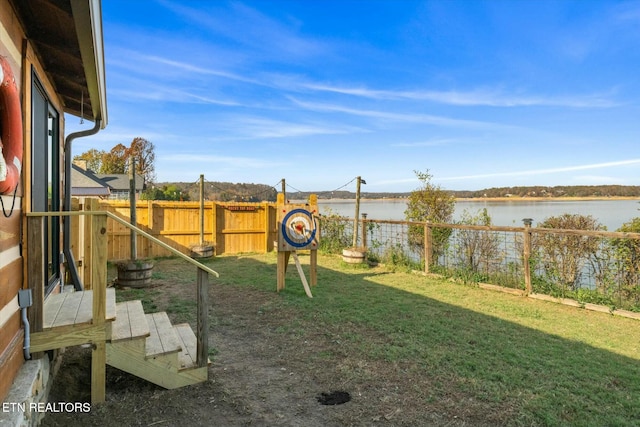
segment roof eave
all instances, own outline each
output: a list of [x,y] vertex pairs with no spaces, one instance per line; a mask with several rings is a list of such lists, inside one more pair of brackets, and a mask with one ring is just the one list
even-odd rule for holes
[[93,110],[93,119],[101,121],[100,128],[104,129],[108,122],[106,95],[105,63],[101,7],[101,0],[72,0],[71,4],[82,61],[84,66],[89,96]]

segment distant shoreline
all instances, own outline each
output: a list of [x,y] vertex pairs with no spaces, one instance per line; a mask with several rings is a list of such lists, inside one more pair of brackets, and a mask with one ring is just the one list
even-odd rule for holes
[[[513,197],[488,197],[466,198],[455,198],[456,202],[460,201],[465,202],[479,202],[483,201],[492,202],[544,202],[589,201],[635,200],[640,201],[640,197],[634,196],[614,196],[608,197],[596,196],[574,197],[521,197],[515,196]],[[363,202],[388,201],[395,202],[407,201],[407,198],[361,198],[362,203]],[[355,198],[351,199],[334,198],[332,199],[318,199],[318,203],[330,203],[355,202]]]
[[614,196],[610,197],[594,196],[586,196],[584,197],[496,197],[464,198],[456,198],[456,201],[494,201],[498,202],[509,201],[516,201],[534,202],[538,201],[542,202],[555,201],[599,201],[622,200],[640,200],[640,197],[634,196]]

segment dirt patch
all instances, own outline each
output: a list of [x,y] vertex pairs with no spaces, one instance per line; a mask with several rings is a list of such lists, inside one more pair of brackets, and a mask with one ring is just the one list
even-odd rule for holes
[[[278,296],[256,291],[220,287],[212,291],[212,325],[210,333],[210,345],[215,353],[207,382],[176,390],[167,390],[111,367],[107,367],[107,403],[93,407],[90,413],[56,413],[45,416],[43,426],[125,426],[178,425],[185,422],[192,426],[243,426],[247,425],[292,426],[342,426],[352,410],[349,403],[336,406],[323,406],[318,403],[317,396],[320,392],[342,384],[337,375],[333,380],[339,384],[332,384],[328,367],[306,362],[322,343],[299,345],[295,338],[276,330],[292,321],[283,310],[267,315],[263,309],[277,303]],[[66,352],[50,398],[52,402],[90,402],[90,368],[91,350],[87,348],[72,348]],[[180,296],[182,290],[165,287],[162,296],[168,301],[171,295]]]
[[[363,359],[362,353],[354,352],[341,341],[341,335],[357,325],[328,326],[303,317],[284,302],[282,296],[273,291],[217,283],[210,291],[211,304],[209,345],[212,360],[208,382],[175,390],[167,390],[111,367],[107,368],[106,403],[93,407],[89,413],[50,413],[45,418],[43,426],[229,426],[303,426],[307,427],[348,426],[483,425],[483,421],[469,425],[469,420],[474,418],[474,402],[467,402],[462,410],[457,396],[420,406],[415,402],[429,402],[430,390],[435,386],[427,379],[406,375],[414,368],[373,359]],[[90,372],[91,354],[89,348],[68,349],[51,394],[51,402],[90,402]],[[182,302],[193,298],[194,289],[162,272],[148,293],[152,297],[146,302],[158,311],[167,310],[174,323],[194,320],[182,311]],[[322,405],[317,398],[323,394],[346,400],[341,404]],[[367,339],[376,340],[388,339],[372,333]],[[331,396],[333,390],[349,395]],[[357,331],[366,337],[368,331]]]

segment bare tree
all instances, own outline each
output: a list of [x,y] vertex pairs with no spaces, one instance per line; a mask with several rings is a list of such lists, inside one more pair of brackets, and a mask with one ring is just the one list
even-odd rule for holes
[[[457,252],[458,263],[468,268],[475,273],[484,270],[485,273],[489,273],[491,264],[502,261],[502,255],[500,252],[500,242],[497,236],[494,232],[487,230],[478,230],[460,229],[458,235]],[[485,208],[475,216],[466,210],[463,213],[460,222],[458,223],[468,225],[492,226],[492,219]]]

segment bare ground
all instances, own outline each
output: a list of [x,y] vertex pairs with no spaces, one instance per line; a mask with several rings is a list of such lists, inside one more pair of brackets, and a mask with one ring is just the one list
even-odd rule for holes
[[[404,375],[411,368],[372,360],[363,360],[340,342],[341,330],[331,330],[321,324],[300,320],[298,315],[284,304],[278,294],[245,287],[223,286],[211,287],[210,335],[208,340],[213,350],[208,382],[175,390],[167,390],[111,367],[107,367],[106,403],[94,406],[89,413],[52,413],[45,416],[44,426],[255,426],[303,426],[307,427],[346,426],[487,425],[501,424],[499,419],[492,420],[471,402],[460,402],[457,395],[435,400],[429,398],[432,386],[423,379]],[[90,402],[90,349],[75,348],[67,350],[50,398],[51,402]],[[161,290],[154,299],[160,312],[172,297],[183,297],[185,286],[163,279],[154,290]],[[321,405],[317,398],[335,391],[349,392],[350,401],[337,405]],[[372,341],[386,338],[372,335]]]

